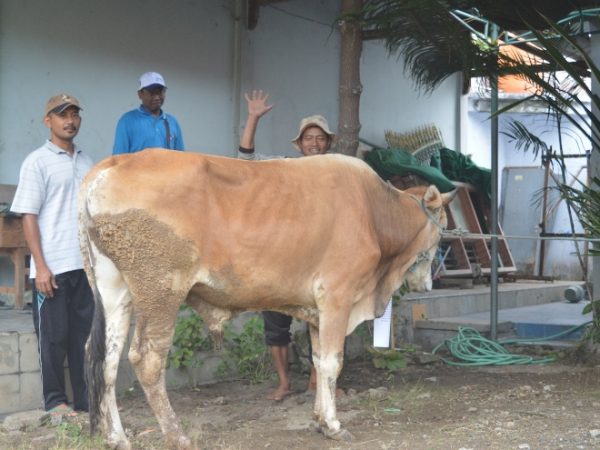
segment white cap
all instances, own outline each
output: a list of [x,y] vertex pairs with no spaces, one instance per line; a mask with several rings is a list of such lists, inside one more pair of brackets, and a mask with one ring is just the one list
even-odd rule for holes
[[138,90],[139,90],[155,85],[159,85],[163,87],[167,87],[166,86],[164,79],[162,75],[156,72],[147,72],[142,74],[139,80],[140,85]]

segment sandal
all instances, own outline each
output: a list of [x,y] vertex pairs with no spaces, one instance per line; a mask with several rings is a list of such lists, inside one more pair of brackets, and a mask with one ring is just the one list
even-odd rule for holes
[[77,413],[68,405],[63,403],[54,407],[47,411],[47,413],[53,416],[60,416],[73,417],[77,416]]

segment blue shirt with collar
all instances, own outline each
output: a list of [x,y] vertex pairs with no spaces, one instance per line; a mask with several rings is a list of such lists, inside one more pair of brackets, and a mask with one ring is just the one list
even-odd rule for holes
[[[120,119],[117,125],[113,150],[113,154],[132,153],[148,148],[167,148],[177,150],[184,150],[184,144],[181,129],[175,117],[162,111],[158,117],[151,114],[140,104],[140,107],[124,114]],[[167,132],[166,121],[168,121],[170,138],[167,144]]]

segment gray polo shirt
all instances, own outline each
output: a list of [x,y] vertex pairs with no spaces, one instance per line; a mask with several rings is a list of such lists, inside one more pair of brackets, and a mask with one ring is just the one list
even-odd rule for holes
[[[16,213],[37,215],[40,229],[42,250],[48,267],[55,275],[69,271],[83,268],[78,235],[78,195],[81,182],[94,163],[91,158],[76,147],[73,156],[47,140],[44,145],[28,155],[21,166],[19,184],[10,210]],[[30,277],[35,279],[36,273],[35,263],[32,257],[30,272]]]

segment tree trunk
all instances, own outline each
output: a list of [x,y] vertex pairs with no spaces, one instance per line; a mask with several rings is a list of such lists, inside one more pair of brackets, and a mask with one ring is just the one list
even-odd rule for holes
[[359,144],[358,139],[360,128],[359,113],[360,97],[362,90],[360,79],[360,60],[362,49],[362,38],[361,25],[352,17],[361,11],[362,5],[362,0],[342,0],[340,27],[341,39],[339,101],[339,115],[338,138],[336,148],[337,152],[348,155],[356,156]]

